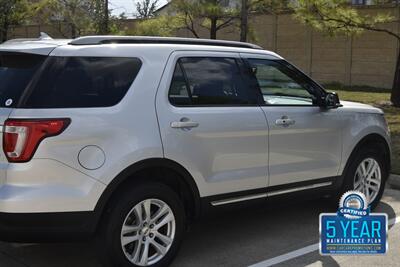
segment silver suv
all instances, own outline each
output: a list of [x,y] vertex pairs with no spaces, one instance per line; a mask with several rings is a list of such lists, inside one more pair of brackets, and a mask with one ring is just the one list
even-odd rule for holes
[[86,238],[96,234],[111,266],[164,266],[169,264],[177,252],[188,222],[198,217],[206,210],[236,203],[263,201],[278,196],[329,195],[335,200],[345,191],[355,189],[365,193],[373,208],[380,200],[390,168],[390,144],[389,131],[381,110],[367,105],[340,101],[336,94],[326,92],[321,86],[278,55],[251,44],[236,42],[173,38],[95,36],[68,40],[56,40],[46,37],[33,40],[13,40],[0,45],[0,119],[3,151],[0,156],[0,240],[26,242],[56,241],[77,238]]

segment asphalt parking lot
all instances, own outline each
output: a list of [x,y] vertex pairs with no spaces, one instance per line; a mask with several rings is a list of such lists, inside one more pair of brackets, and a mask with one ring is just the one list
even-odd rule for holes
[[[278,205],[259,205],[249,208],[224,211],[220,214],[207,216],[193,225],[187,234],[179,254],[172,266],[178,267],[183,266],[248,266],[259,267],[275,265],[282,266],[400,266],[400,222],[393,220],[400,215],[400,190],[387,189],[381,203],[375,212],[386,212],[392,220],[389,232],[389,252],[384,256],[320,256],[317,249],[318,237],[318,217],[321,212],[333,212],[333,210],[326,210],[326,202],[322,200],[316,200]],[[92,267],[102,266],[90,241],[85,243],[53,244],[20,244],[0,243],[0,267],[73,267],[77,266]]]

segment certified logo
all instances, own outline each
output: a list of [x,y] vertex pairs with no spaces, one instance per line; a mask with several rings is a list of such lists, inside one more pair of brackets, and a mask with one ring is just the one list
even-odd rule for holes
[[339,207],[337,213],[325,213],[320,215],[320,252],[322,255],[341,254],[385,254],[388,248],[387,241],[387,231],[388,223],[387,214],[379,213],[370,213],[370,209],[368,203],[364,194],[357,191],[349,191],[342,196],[339,203]]
[[358,219],[364,216],[370,215],[369,214],[369,209],[367,203],[368,203],[364,194],[357,191],[347,191],[341,198],[339,202],[339,207],[338,214],[345,217],[349,219]]

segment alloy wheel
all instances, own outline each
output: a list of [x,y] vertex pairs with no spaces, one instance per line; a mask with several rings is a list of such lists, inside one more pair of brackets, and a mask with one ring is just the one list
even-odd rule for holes
[[171,208],[164,201],[157,199],[146,199],[134,206],[132,210],[128,214],[125,219],[121,231],[121,245],[127,259],[134,264],[140,266],[147,266],[155,264],[165,256],[169,250],[174,240],[176,227],[176,223],[174,215]]
[[382,178],[381,169],[379,163],[375,159],[371,158],[367,158],[362,161],[357,168],[354,179],[354,190],[364,193],[366,197],[369,204],[373,202],[379,193],[381,185]]

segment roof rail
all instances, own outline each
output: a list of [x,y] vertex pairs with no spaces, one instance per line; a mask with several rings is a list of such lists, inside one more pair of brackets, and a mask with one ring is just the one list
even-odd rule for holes
[[86,37],[81,37],[73,40],[68,44],[75,45],[89,45],[112,44],[175,44],[198,45],[223,46],[231,47],[235,47],[257,49],[263,49],[260,46],[248,43],[242,42],[233,41],[217,40],[203,39],[189,38],[167,37],[136,36],[88,36]]

